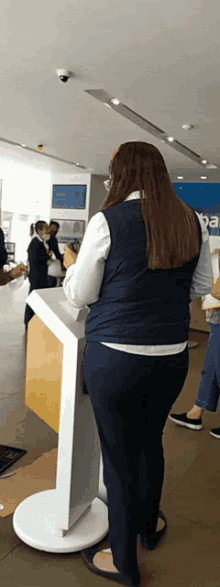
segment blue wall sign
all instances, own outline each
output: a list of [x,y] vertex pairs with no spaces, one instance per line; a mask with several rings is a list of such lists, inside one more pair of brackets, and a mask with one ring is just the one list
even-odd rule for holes
[[211,183],[211,182],[202,184],[198,182],[194,183],[172,183],[176,193],[182,200],[193,207],[202,217],[208,229],[210,236],[220,236],[220,183]]

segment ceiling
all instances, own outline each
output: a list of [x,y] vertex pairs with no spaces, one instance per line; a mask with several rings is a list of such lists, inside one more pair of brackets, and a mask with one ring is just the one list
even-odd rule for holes
[[[35,152],[38,144],[44,144],[44,153],[69,162],[78,163],[88,171],[97,174],[107,174],[112,151],[120,144],[133,139],[152,143],[158,147],[163,155],[173,182],[179,173],[189,180],[200,181],[200,175],[207,175],[207,181],[220,181],[220,78],[219,57],[220,3],[216,0],[128,0],[53,0],[33,2],[29,0],[1,0],[0,17],[0,90],[1,94],[0,137],[13,143],[24,144]],[[115,108],[111,109],[87,92],[100,88],[111,96],[115,96],[126,106],[202,157],[216,165],[217,169],[208,170],[124,117]],[[55,71],[60,68],[68,69],[74,74],[66,84],[59,82]],[[182,125],[187,123],[194,126],[191,130],[183,130]],[[71,171],[86,172],[83,168],[71,166]],[[45,158],[43,152],[37,157]]]

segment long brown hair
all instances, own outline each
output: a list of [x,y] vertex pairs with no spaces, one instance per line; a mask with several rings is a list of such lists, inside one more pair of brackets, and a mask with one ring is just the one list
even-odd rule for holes
[[99,209],[104,209],[124,201],[126,197],[134,191],[140,191],[140,205],[143,219],[146,227],[147,241],[148,266],[152,269],[168,269],[180,267],[199,253],[199,241],[196,220],[193,211],[177,196],[171,182],[163,157],[157,148],[151,144],[143,142],[129,142],[121,145],[112,162],[110,191]]

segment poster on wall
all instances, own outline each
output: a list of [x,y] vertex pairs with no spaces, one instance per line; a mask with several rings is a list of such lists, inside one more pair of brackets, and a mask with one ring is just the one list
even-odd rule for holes
[[71,242],[75,239],[79,240],[81,242],[83,238],[85,229],[85,221],[80,220],[68,219],[53,219],[54,221],[59,223],[60,227],[57,235],[57,239],[59,243],[64,243]]
[[[209,183],[203,184],[199,183],[173,183],[173,186],[178,196],[195,210],[202,218],[207,228],[209,235],[210,249],[212,254],[218,248],[220,253],[220,183]],[[217,308],[220,307],[220,302],[209,294],[203,298],[202,310]],[[212,255],[212,263],[214,279],[216,280],[219,275],[219,253],[217,253]]]

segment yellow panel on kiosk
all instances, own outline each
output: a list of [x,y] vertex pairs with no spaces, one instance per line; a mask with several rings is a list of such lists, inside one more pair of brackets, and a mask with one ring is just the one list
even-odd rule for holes
[[49,426],[58,433],[59,431],[59,422],[61,393],[62,369],[62,357],[63,345],[49,329],[44,324],[37,315],[34,315],[28,324],[26,372],[25,404]]

